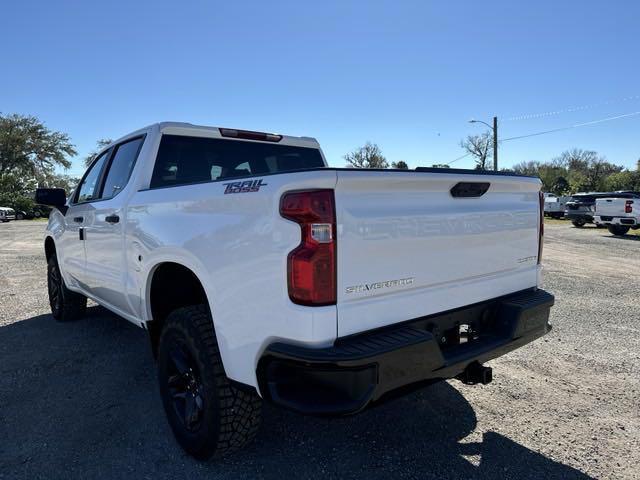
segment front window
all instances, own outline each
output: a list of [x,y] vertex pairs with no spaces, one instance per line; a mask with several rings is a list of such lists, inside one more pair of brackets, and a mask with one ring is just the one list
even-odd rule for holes
[[92,165],[85,175],[81,183],[78,187],[76,196],[75,203],[83,203],[97,199],[99,194],[99,183],[104,166],[110,154],[111,150],[103,153]]
[[142,136],[118,145],[108,170],[100,199],[108,199],[113,197],[125,187],[129,179],[139,151],[143,141]]

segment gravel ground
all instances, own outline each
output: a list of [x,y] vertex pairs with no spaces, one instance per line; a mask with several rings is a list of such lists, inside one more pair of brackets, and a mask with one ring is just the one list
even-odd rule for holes
[[465,386],[458,382],[441,382],[351,418],[330,420],[304,417],[266,406],[263,427],[254,444],[224,461],[200,463],[183,454],[172,438],[157,393],[154,366],[144,332],[99,307],[91,306],[87,320],[69,324],[57,324],[49,314],[42,243],[45,223],[23,221],[0,225],[0,478],[50,479],[95,478],[392,478],[624,478],[640,478],[640,375],[640,329],[638,323],[640,280],[640,237],[614,238],[605,230],[573,228],[566,222],[548,224],[544,256],[546,267],[545,288],[556,294],[556,305],[552,311],[553,332],[536,342],[490,363],[494,370],[494,382],[487,386]]

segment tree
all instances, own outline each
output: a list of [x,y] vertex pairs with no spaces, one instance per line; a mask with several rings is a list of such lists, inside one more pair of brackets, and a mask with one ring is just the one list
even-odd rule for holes
[[559,176],[555,181],[552,187],[551,191],[556,194],[561,196],[569,193],[570,189],[570,185],[567,179],[563,176]]
[[33,206],[33,194],[38,185],[38,181],[33,177],[28,177],[12,172],[0,176],[0,205],[13,207],[19,210],[30,210]]
[[80,180],[80,178],[64,174],[55,174],[46,178],[42,186],[50,188],[61,188],[65,190],[67,194],[74,190]]
[[71,163],[68,157],[76,154],[75,148],[70,142],[68,135],[64,133],[50,130],[35,117],[15,114],[4,116],[0,114],[0,177],[10,173],[20,176],[24,175],[40,179],[49,174],[53,173],[56,167],[70,168]]
[[564,152],[559,156],[547,162],[532,161],[522,162],[513,166],[513,171],[520,174],[540,177],[545,192],[552,192],[558,195],[564,195],[581,191],[602,191],[630,188],[632,187],[621,187],[613,188],[612,185],[635,185],[632,177],[624,174],[623,167],[611,163],[596,152],[578,149],[572,149]]
[[113,140],[106,138],[101,139],[97,140],[95,150],[89,153],[84,159],[84,164],[87,168],[93,161],[99,152],[105,147],[113,142]]
[[395,169],[401,169],[408,170],[409,167],[408,167],[407,163],[401,160],[397,162],[392,162],[391,167]]
[[431,168],[449,168],[451,167],[447,164],[433,164]]
[[605,157],[601,156],[597,152],[579,149],[574,149],[564,152],[553,160],[555,164],[560,165],[567,169],[569,178],[568,179],[571,186],[574,191],[600,191],[605,190],[605,182],[608,177],[615,173],[621,172],[624,168],[606,161]]
[[344,158],[347,162],[347,166],[358,168],[388,168],[389,165],[386,159],[383,155],[378,145],[368,142],[363,146],[345,155]]
[[535,161],[526,161],[513,165],[511,170],[516,173],[522,175],[539,176],[539,171],[541,166],[541,162]]
[[625,171],[614,173],[607,177],[605,181],[605,190],[609,191],[624,190],[629,190],[640,191],[640,171],[635,171],[625,170]]
[[476,163],[476,169],[483,170],[487,170],[488,168],[487,160],[493,150],[493,138],[491,134],[487,132],[480,135],[470,135],[465,139],[460,142],[460,146],[470,154],[473,156]]

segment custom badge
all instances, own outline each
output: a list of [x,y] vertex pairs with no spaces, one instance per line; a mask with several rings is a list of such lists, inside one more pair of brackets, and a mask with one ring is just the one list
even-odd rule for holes
[[233,182],[222,184],[226,187],[223,194],[233,194],[240,193],[257,192],[262,186],[266,186],[268,184],[264,183],[262,178],[257,180],[252,180]]

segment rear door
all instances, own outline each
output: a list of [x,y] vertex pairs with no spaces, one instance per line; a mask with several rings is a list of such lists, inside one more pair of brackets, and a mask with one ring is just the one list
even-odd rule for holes
[[467,305],[536,286],[539,219],[539,179],[511,176],[491,176],[412,172],[339,171],[335,193],[338,236],[338,332],[341,336]]
[[86,265],[85,270],[86,282],[93,295],[105,303],[126,314],[133,314],[134,310],[128,302],[124,287],[127,270],[123,230],[125,221],[124,212],[125,195],[120,195],[128,182],[144,139],[143,135],[127,140],[115,146],[112,158],[105,171],[99,194],[99,201],[93,203],[91,211],[85,214],[85,231]]

